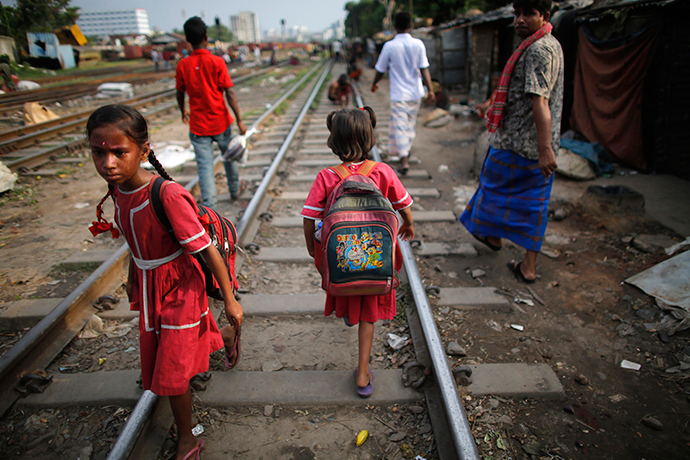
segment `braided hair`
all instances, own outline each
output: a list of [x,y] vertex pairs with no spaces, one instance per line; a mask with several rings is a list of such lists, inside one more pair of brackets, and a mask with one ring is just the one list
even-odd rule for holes
[[[108,125],[114,125],[141,148],[149,141],[147,121],[142,114],[131,106],[119,104],[112,104],[103,106],[94,111],[89,118],[86,125],[86,133],[89,138],[95,129]],[[109,190],[97,206],[97,221],[93,222],[90,228],[94,236],[105,231],[111,231],[113,238],[120,236],[115,228],[103,218],[102,205],[113,192],[110,186]],[[153,150],[149,149],[148,158],[149,163],[154,167],[160,176],[167,180],[173,180],[154,154]]]

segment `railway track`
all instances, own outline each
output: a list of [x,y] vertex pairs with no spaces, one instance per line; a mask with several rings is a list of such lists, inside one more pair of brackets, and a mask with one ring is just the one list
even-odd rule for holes
[[[71,153],[82,147],[85,143],[83,132],[88,117],[94,109],[90,108],[76,113],[45,122],[0,132],[0,158],[10,170],[25,174],[29,173],[33,169],[55,159],[62,153]],[[174,87],[142,94],[119,102],[130,105],[140,110],[147,107],[147,115],[154,115],[176,109],[177,104],[174,100],[175,92]],[[268,67],[233,79],[237,84],[263,74],[274,67]],[[44,170],[43,175],[49,174]]]
[[[337,159],[325,146],[325,116],[333,109],[320,88],[330,69],[316,66],[310,73],[316,73],[305,90],[300,83],[293,86],[296,96],[291,102],[286,93],[254,122],[253,126],[270,125],[254,145],[241,177],[256,184],[254,194],[244,208],[222,200],[218,209],[237,223],[239,243],[248,250],[237,259],[246,318],[243,340],[243,361],[234,372],[214,372],[209,389],[198,394],[203,404],[211,407],[264,406],[264,417],[274,416],[281,407],[330,407],[320,419],[325,422],[312,427],[323,450],[342,448],[339,438],[353,439],[359,425],[368,427],[375,439],[382,428],[390,430],[400,421],[374,412],[373,405],[392,405],[396,412],[412,416],[422,426],[432,424],[434,433],[420,433],[419,444],[430,458],[479,458],[427,300],[410,246],[403,243],[406,276],[409,282],[408,305],[403,309],[410,325],[401,320],[378,326],[374,353],[380,357],[386,353],[386,335],[393,332],[412,335],[414,347],[372,363],[376,380],[374,397],[365,401],[356,398],[351,368],[355,361],[349,354],[355,350],[356,336],[339,322],[322,316],[324,298],[312,262],[304,247],[299,211],[318,169],[337,163]],[[0,360],[2,413],[11,406],[12,390],[19,376],[36,368],[58,367],[53,361],[95,311],[91,305],[100,296],[114,292],[121,286],[128,248],[121,247]],[[143,392],[108,459],[151,458],[151,452],[160,452],[165,435],[151,426],[170,423],[165,408],[151,392]],[[66,378],[48,388],[46,398],[53,392],[70,392],[68,388],[98,387],[98,382],[128,381],[133,371],[125,377],[99,372]],[[404,183],[415,199],[423,201],[438,195],[424,182],[430,175],[420,170],[421,174],[410,174]],[[416,230],[439,223],[438,213],[415,213]],[[379,116],[379,137],[385,138],[387,107],[369,101]],[[276,454],[272,441],[260,446],[245,439],[243,444],[256,445],[256,452]],[[274,124],[268,118],[273,109],[287,105]],[[425,399],[434,409],[418,413],[419,401]],[[291,417],[296,426],[318,422]],[[233,424],[221,422],[221,426],[212,425],[219,433]],[[403,384],[403,378],[421,388],[423,393]],[[383,458],[390,458],[374,438],[381,452],[372,449]],[[332,362],[325,368],[317,365],[323,357]],[[136,393],[131,384],[119,395]],[[418,372],[421,367],[433,376],[427,379]],[[187,186],[193,190],[196,185],[194,178]],[[214,458],[210,442],[207,454]],[[300,416],[309,410],[294,410]],[[136,434],[147,433],[137,442]],[[184,177],[184,170],[172,176]],[[418,360],[421,364],[403,367]]]

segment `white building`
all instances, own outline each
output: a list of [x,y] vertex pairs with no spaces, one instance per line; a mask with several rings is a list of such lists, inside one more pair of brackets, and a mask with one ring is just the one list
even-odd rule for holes
[[149,35],[151,32],[147,10],[138,8],[130,10],[98,11],[88,12],[80,11],[80,17],[76,22],[82,32],[85,36],[126,35],[130,34],[139,35]]
[[247,43],[258,43],[261,41],[258,21],[258,16],[252,12],[244,11],[246,12],[240,12],[239,15],[230,15],[230,31],[234,34],[236,39],[240,42]]

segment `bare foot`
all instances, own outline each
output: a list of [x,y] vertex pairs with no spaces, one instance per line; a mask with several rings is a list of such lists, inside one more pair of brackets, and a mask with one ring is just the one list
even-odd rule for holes
[[363,373],[362,371],[358,369],[356,379],[356,383],[358,387],[364,387],[368,385],[369,385],[370,381],[369,369],[366,369]]
[[[200,445],[200,441],[193,437],[191,441],[186,441],[180,440],[178,441],[177,452],[174,460],[182,460],[196,447]],[[193,455],[189,458],[195,459],[197,455]]]

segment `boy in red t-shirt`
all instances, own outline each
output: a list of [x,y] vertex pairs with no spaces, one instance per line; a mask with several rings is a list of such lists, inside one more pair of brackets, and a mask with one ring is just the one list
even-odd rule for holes
[[[247,129],[242,121],[236,95],[232,89],[233,83],[229,75],[225,61],[221,57],[212,55],[206,48],[208,44],[207,27],[200,17],[192,17],[184,25],[186,38],[193,48],[193,52],[186,58],[179,61],[176,71],[176,79],[177,99],[183,122],[190,125],[190,139],[195,151],[202,202],[205,206],[214,207],[216,203],[216,191],[213,164],[213,142],[216,142],[222,153],[226,151],[232,138],[231,127],[234,120],[227,109],[226,101],[234,113],[240,134],[245,134]],[[239,166],[237,162],[224,162],[229,191],[232,199],[237,199],[246,187],[245,181],[239,181]],[[185,110],[185,93],[189,95],[189,111]]]

